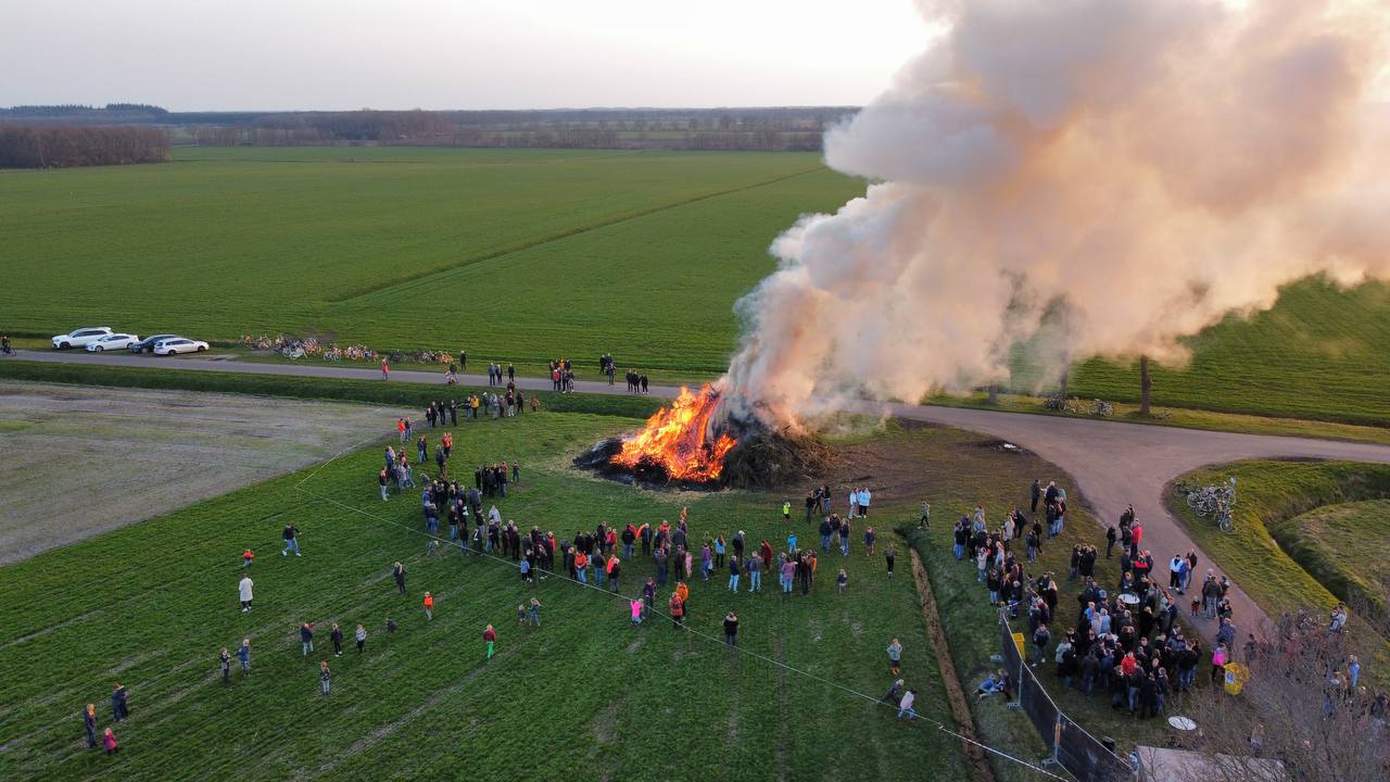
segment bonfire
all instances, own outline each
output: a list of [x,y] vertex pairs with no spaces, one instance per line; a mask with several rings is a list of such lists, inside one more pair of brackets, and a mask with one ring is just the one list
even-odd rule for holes
[[814,473],[826,463],[829,453],[818,441],[769,428],[755,417],[740,418],[730,415],[721,403],[720,387],[707,384],[695,392],[683,387],[678,397],[649,418],[641,430],[629,436],[602,441],[573,461],[578,466],[595,469],[608,477],[627,482],[706,489],[727,485],[746,487],[770,487]]

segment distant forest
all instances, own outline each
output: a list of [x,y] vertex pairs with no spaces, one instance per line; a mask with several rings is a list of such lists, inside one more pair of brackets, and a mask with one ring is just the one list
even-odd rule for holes
[[159,128],[131,126],[68,126],[0,125],[0,168],[56,168],[160,162],[169,159],[170,141],[168,133]]
[[273,112],[171,112],[159,107],[141,104],[109,104],[105,106],[19,106],[0,110],[0,122],[12,126],[138,126],[161,129],[173,143],[224,146],[364,145],[410,145],[521,148],[584,148],[705,150],[819,150],[825,129],[856,112],[856,107],[787,107],[720,109],[601,109],[501,111],[419,111]]

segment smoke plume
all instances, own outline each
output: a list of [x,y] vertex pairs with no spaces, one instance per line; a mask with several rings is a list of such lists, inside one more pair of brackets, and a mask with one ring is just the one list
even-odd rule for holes
[[725,399],[747,404],[769,424],[808,426],[848,397],[919,399],[927,392],[961,390],[1007,379],[1008,350],[1020,344],[1043,346],[1055,372],[1071,359],[1144,355],[1179,364],[1186,356],[1178,340],[1226,316],[1271,307],[1283,283],[1320,272],[1344,286],[1390,275],[1390,136],[1367,120],[1375,111],[1367,90],[1386,60],[1390,7],[1383,2],[1127,0],[958,0],[921,4],[941,32],[924,53],[904,67],[884,94],[824,139],[828,165],[874,183],[832,215],[806,215],[772,244],[780,268],[737,304],[747,328],[724,385]]

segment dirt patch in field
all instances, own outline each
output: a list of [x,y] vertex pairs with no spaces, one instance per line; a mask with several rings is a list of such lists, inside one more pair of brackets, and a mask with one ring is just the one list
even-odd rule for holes
[[913,575],[922,603],[922,616],[933,646],[957,732],[971,740],[962,742],[964,752],[969,762],[974,782],[994,782],[994,776],[988,762],[979,746],[975,744],[974,723],[966,697],[955,668],[937,610],[929,579],[915,550],[909,549]]
[[223,394],[0,382],[0,448],[6,465],[0,487],[0,565],[22,560],[48,549],[59,547],[330,458],[345,448],[390,433],[399,410],[362,405],[277,399]]

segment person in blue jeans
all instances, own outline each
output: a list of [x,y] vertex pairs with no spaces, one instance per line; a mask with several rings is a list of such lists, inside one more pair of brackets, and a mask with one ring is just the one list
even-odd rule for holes
[[300,548],[297,539],[298,530],[296,526],[292,524],[286,524],[282,534],[284,541],[284,547],[282,550],[282,556],[286,556],[292,550],[296,557],[301,556]]
[[749,592],[756,592],[760,591],[761,585],[761,572],[763,565],[761,557],[755,553],[748,561],[747,567],[749,582]]
[[738,590],[739,582],[741,573],[739,559],[737,555],[729,556],[729,579],[728,586],[729,590],[736,593]]

